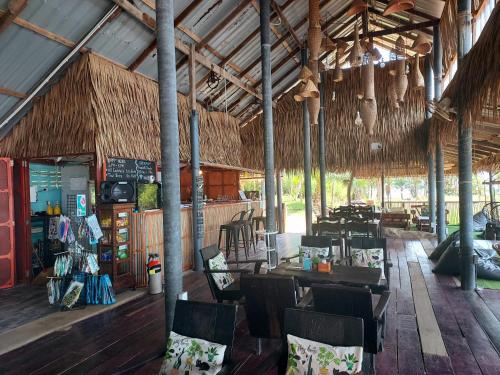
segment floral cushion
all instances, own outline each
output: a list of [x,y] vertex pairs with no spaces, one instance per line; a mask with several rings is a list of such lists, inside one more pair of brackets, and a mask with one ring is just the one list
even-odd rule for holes
[[287,335],[288,349],[288,356],[287,375],[301,375],[305,374],[316,375],[331,374],[335,375],[352,374],[361,374],[362,365],[363,347],[348,347],[332,346],[301,338],[291,335]]
[[[234,279],[231,273],[212,273],[211,275],[215,283],[220,290],[222,290],[226,288],[234,282]],[[211,270],[228,270],[228,267],[225,256],[224,256],[221,251],[218,255],[208,260],[209,268]]]
[[360,249],[352,248],[351,251],[352,261],[352,265],[355,266],[374,268],[380,268],[382,271],[382,279],[385,279],[384,268],[384,253],[382,248],[364,249]]
[[167,344],[166,352],[162,366],[160,370],[160,374],[165,375],[207,375],[216,374],[221,371],[226,345],[223,345],[195,338],[186,337],[171,331]]
[[318,257],[328,257],[329,253],[329,248],[327,247],[322,248],[318,247],[300,246],[299,249],[299,255],[300,253],[302,257],[307,255],[311,258]]

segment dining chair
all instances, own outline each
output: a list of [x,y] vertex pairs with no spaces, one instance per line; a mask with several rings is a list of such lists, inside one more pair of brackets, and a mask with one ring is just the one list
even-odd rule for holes
[[[301,238],[301,246],[309,247],[322,248],[329,248],[328,252],[329,256],[332,256],[332,239],[328,236],[315,236],[303,235]],[[290,262],[293,259],[300,258],[300,253],[296,253],[298,254],[291,256],[287,257],[283,257],[280,259],[286,262]]]
[[[267,262],[265,259],[257,260],[239,261],[238,266],[241,264],[254,264],[253,270],[248,268],[226,269],[228,270],[211,270],[209,264],[209,260],[214,258],[222,253],[215,244],[204,248],[200,250],[204,266],[204,272],[206,276],[213,299],[220,303],[224,301],[239,301],[243,296],[240,287],[240,277],[244,274],[258,274],[263,263]],[[229,286],[223,289],[219,288],[214,279],[214,275],[218,273],[229,273],[238,276]],[[234,264],[238,264],[234,261],[226,261],[227,265]]]
[[222,370],[219,374],[230,374],[234,370],[236,363],[232,363],[232,352],[235,334],[237,307],[236,305],[210,303],[193,301],[177,300],[176,303],[172,331],[178,334],[189,337],[196,338],[220,344],[226,345]]
[[283,330],[284,312],[285,308],[297,306],[298,298],[297,284],[295,280],[292,276],[278,276],[270,274],[261,274],[259,275],[242,275],[240,280],[242,293],[245,298],[245,302],[244,306],[250,335],[257,339],[257,354],[260,355],[261,351],[261,339],[281,339],[283,336]]
[[[291,335],[313,341],[333,346],[349,347],[358,346],[364,347],[364,326],[363,319],[354,317],[331,314],[306,309],[288,308],[285,310],[284,325],[284,331],[285,335]],[[374,370],[369,361],[363,361],[362,365],[363,367],[362,373],[365,375],[374,374]],[[279,365],[280,369],[279,373],[285,373],[286,369],[286,364],[289,353],[285,350]]]
[[383,341],[385,333],[386,317],[386,311],[388,306],[390,295],[390,291],[384,291],[381,295],[376,306],[373,306],[372,297],[372,293],[369,288],[355,287],[331,284],[313,284],[311,287],[312,290],[314,310],[319,312],[353,317],[358,318],[362,318],[364,322],[364,349],[367,353],[376,354],[383,349]]
[[[369,250],[374,249],[382,249],[383,259],[383,269],[385,280],[382,280],[382,289],[390,289],[390,270],[392,266],[392,262],[388,254],[387,247],[387,240],[384,238],[356,238],[354,237],[347,240],[346,247],[350,250],[348,250],[352,258],[352,255],[353,249]],[[351,257],[351,265],[354,265],[352,259]]]

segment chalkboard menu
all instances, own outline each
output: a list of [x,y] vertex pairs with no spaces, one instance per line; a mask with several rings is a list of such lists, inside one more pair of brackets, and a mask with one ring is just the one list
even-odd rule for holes
[[111,181],[127,181],[146,182],[150,182],[150,176],[156,177],[156,170],[155,163],[150,161],[133,159],[113,158],[108,158],[106,162],[106,180]]
[[199,204],[198,205],[198,209],[196,214],[197,218],[196,223],[196,228],[199,238],[202,238],[204,234],[204,226],[203,203],[203,176],[197,176],[196,178],[197,192],[197,196]]

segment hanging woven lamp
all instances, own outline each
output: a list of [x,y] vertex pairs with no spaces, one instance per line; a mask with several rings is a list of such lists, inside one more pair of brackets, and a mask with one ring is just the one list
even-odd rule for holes
[[374,77],[374,67],[372,55],[369,51],[366,55],[367,62],[362,67],[363,97],[360,107],[360,114],[367,133],[368,135],[372,136],[377,117],[377,104],[375,96]]
[[299,80],[303,82],[304,83],[306,83],[313,75],[312,71],[308,68],[310,67],[304,65],[299,73]]
[[418,52],[415,56],[415,59],[412,70],[411,75],[412,86],[413,90],[419,90],[423,89],[425,84],[423,75],[422,74],[420,70],[419,56]]
[[334,74],[333,78],[334,82],[339,82],[343,80],[343,72],[340,66],[339,57],[339,53],[340,55],[339,48],[336,53],[335,67]]
[[391,0],[385,9],[383,13],[384,17],[385,16],[402,11],[413,9],[415,6],[415,0]]
[[321,52],[331,52],[335,50],[336,46],[334,42],[327,36],[323,38],[321,44],[321,49],[320,47]]
[[389,77],[390,81],[388,87],[388,97],[390,105],[394,108],[397,109],[399,108],[399,103],[397,99],[397,96],[395,86],[395,75],[391,73]]
[[320,1],[318,0],[309,0],[309,23],[311,24],[320,23]]
[[318,124],[318,120],[320,105],[320,101],[319,97],[311,97],[307,98],[307,105],[309,114],[310,124],[312,125],[316,125]]
[[364,12],[368,7],[367,3],[365,1],[361,0],[353,0],[350,7],[346,14],[347,18],[357,14]]
[[351,67],[357,67],[361,66],[363,59],[363,50],[360,44],[359,38],[359,34],[357,22],[356,22],[354,26],[354,41],[349,57],[349,59]]
[[406,70],[405,59],[396,60],[396,66],[395,85],[395,89],[398,102],[404,102],[404,98],[408,85],[408,79],[406,74]]
[[401,36],[399,36],[396,41],[395,44],[395,50],[397,55],[401,55],[404,56],[406,45],[403,37]]
[[301,86],[298,93],[294,95],[294,99],[299,102],[300,102],[307,98],[312,97],[319,98],[319,91],[317,87],[313,81],[311,80],[307,80],[307,82],[301,85]]
[[319,23],[310,26],[308,30],[308,45],[310,52],[310,59],[314,60],[318,60],[321,47],[322,38],[322,34],[321,27]]
[[421,33],[419,32],[417,37],[412,46],[412,50],[420,54],[424,55],[430,52],[432,47],[432,43]]

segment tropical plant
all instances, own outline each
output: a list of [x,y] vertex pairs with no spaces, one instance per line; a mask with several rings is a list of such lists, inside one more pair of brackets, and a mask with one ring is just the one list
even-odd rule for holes
[[358,361],[354,353],[349,353],[351,354],[345,354],[343,359],[342,360],[344,363],[345,361],[348,371],[352,371],[355,364],[359,362]]
[[208,360],[209,362],[213,362],[214,358],[217,356],[218,356],[217,348],[215,347],[209,347],[205,354],[207,354]]
[[290,351],[288,354],[288,364],[287,375],[293,374],[298,371],[297,366],[298,365],[297,361],[300,360],[300,356],[297,355],[297,348],[296,344],[291,344],[290,347]]
[[318,362],[319,363],[321,367],[326,368],[335,358],[334,354],[330,351],[327,351],[325,347],[321,347],[320,346],[319,351],[317,358]]

